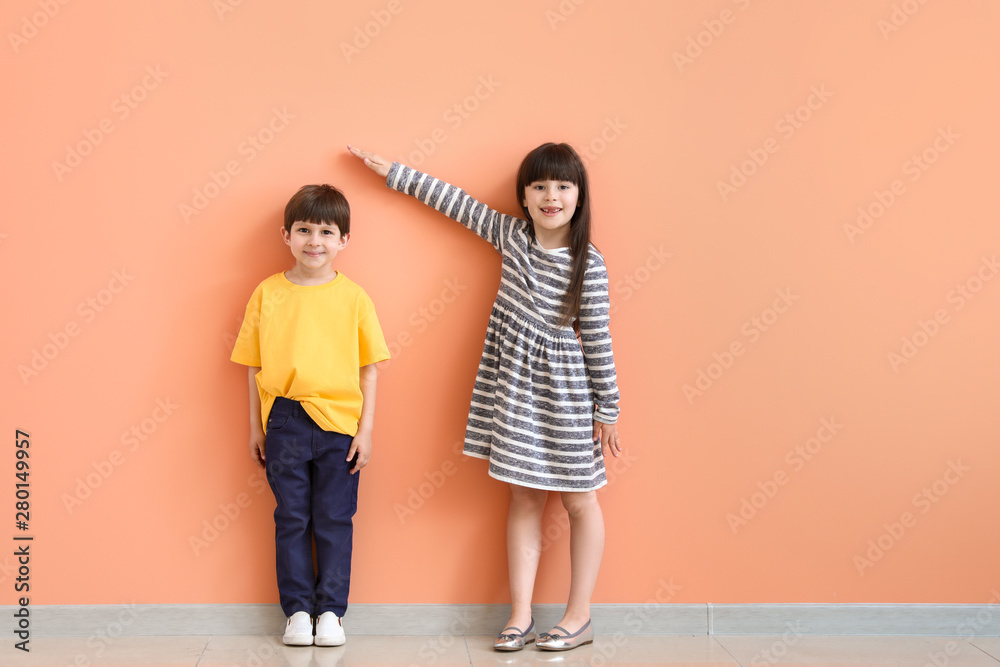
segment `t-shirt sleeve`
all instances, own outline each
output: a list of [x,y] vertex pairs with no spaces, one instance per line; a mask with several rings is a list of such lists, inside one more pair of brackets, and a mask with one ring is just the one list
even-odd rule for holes
[[361,300],[358,325],[359,355],[359,367],[390,359],[390,355],[372,302],[366,293]]
[[244,319],[237,337],[231,357],[232,361],[243,365],[257,367],[261,366],[260,338],[259,331],[263,293],[262,285],[258,285],[247,304]]

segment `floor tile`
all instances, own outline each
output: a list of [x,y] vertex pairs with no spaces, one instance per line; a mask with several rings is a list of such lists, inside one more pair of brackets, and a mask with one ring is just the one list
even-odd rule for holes
[[943,667],[999,667],[1000,663],[958,637],[889,636],[806,636],[787,633],[783,636],[743,635],[715,635],[716,639],[745,667],[761,667],[773,665],[790,665],[815,667],[830,666],[862,666],[891,665],[897,667],[921,667],[937,665]]
[[969,640],[972,644],[999,661],[1000,661],[1000,637],[977,637]]
[[292,647],[282,645],[280,635],[254,636],[212,636],[198,667],[214,667],[222,665],[244,665],[261,667],[276,665],[289,665],[293,667],[331,667],[336,666],[433,664],[439,667],[454,665],[469,666],[469,660],[464,638],[460,636],[378,636],[349,634],[343,647]]
[[30,654],[14,649],[15,639],[0,639],[0,663],[36,667],[80,664],[99,665],[136,665],[217,667],[221,665],[315,667],[382,665],[433,665],[437,667],[508,664],[609,665],[712,665],[717,667],[826,666],[1000,667],[1000,637],[975,638],[900,636],[893,637],[811,636],[790,633],[783,636],[739,635],[694,636],[600,635],[593,644],[566,652],[543,652],[532,646],[516,654],[492,651],[492,636],[392,636],[350,635],[345,647],[284,647],[279,635],[148,637],[120,637],[112,639],[69,637],[31,639]]
[[520,664],[535,664],[584,665],[598,664],[621,665],[647,665],[651,664],[670,665],[707,665],[737,667],[737,663],[727,651],[712,638],[706,635],[692,636],[619,635],[598,635],[592,645],[583,646],[566,652],[546,652],[530,646],[519,652],[507,653],[497,652],[492,649],[493,636],[470,636],[466,638],[469,646],[469,654],[473,665]]
[[74,637],[44,637],[30,640],[28,653],[14,648],[15,639],[0,640],[0,664],[12,664],[34,667],[45,665],[73,665],[146,664],[160,667],[179,666],[194,667],[210,639],[205,636],[141,637],[131,636],[114,638]]

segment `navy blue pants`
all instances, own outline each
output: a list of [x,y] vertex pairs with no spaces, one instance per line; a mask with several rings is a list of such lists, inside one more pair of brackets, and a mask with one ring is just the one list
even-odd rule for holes
[[[353,539],[353,517],[356,512],[359,474],[348,474],[356,459],[345,461],[353,438],[343,433],[325,431],[315,424],[298,401],[277,396],[268,418],[265,446],[266,474],[277,503],[274,513],[277,581],[281,606],[286,617],[303,610],[316,617],[329,610],[342,617],[346,611],[349,590]],[[314,566],[312,539],[316,545],[316,562]]]

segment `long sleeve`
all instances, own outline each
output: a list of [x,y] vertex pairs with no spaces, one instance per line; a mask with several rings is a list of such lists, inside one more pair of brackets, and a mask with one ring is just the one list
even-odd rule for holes
[[493,245],[498,252],[502,252],[512,228],[524,228],[528,223],[515,217],[501,213],[474,199],[461,189],[424,173],[394,161],[386,178],[386,186],[411,196],[460,223]]
[[618,403],[620,399],[609,327],[609,281],[603,258],[592,249],[585,277],[579,318],[581,339],[587,371],[592,383],[596,399],[595,421],[611,424],[616,423],[619,413]]

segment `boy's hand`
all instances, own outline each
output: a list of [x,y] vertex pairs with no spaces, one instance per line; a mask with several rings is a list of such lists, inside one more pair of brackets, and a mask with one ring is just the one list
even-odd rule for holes
[[357,454],[357,460],[349,474],[354,474],[367,465],[371,457],[372,447],[371,434],[365,432],[359,431],[352,441],[352,445],[347,455],[346,461],[350,461]]
[[600,442],[605,455],[609,454],[618,457],[622,450],[616,424],[606,424],[596,420],[594,421],[593,438],[594,442]]
[[348,144],[348,148],[351,153],[364,161],[365,165],[384,178],[386,177],[391,166],[391,162],[376,154],[363,151]]
[[265,467],[265,435],[261,432],[251,433],[249,445],[252,459],[261,467]]

